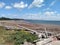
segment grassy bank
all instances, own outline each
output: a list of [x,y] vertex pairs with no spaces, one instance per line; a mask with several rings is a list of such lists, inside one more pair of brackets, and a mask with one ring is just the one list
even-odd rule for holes
[[[22,43],[24,43],[25,40],[28,42],[34,43],[32,42],[38,38],[35,34],[32,34],[28,32],[23,30],[19,31],[13,30],[7,30],[3,27],[0,26],[0,44],[7,45],[16,45],[14,44],[19,45]],[[12,44],[12,42],[13,42],[13,43]]]

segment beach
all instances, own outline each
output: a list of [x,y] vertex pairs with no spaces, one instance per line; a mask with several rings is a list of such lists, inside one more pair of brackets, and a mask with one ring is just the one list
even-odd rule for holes
[[38,31],[38,32],[43,31],[44,31],[45,27],[46,29],[46,30],[50,32],[59,33],[60,31],[60,25],[56,25],[48,24],[38,24],[32,23],[22,20],[18,21],[10,20],[11,21],[7,20],[2,20],[4,21],[0,21],[0,25],[2,25],[13,26],[17,27],[18,25],[21,26],[31,29]]
[[[36,35],[38,35],[39,38],[38,40],[40,40],[40,41],[36,42],[37,43],[37,45],[39,44],[40,45],[41,43],[45,45],[45,43],[48,43],[48,45],[52,44],[51,45],[57,45],[57,44],[60,45],[60,41],[59,40],[55,40],[55,37],[58,36],[60,37],[60,34],[59,33],[60,33],[60,26],[59,25],[52,25],[52,24],[35,24],[35,23],[31,23],[27,21],[24,21],[24,20],[18,20],[16,21],[16,20],[2,20],[2,21],[0,21],[0,26],[6,27],[4,29],[7,31],[9,30],[9,33],[11,31],[11,32],[14,32],[15,28],[18,31],[18,28],[20,30],[20,29],[23,29],[30,32],[30,33],[34,34],[35,31]],[[40,40],[41,37],[39,37],[42,34],[43,36],[45,33],[51,33],[53,37],[52,38],[50,38],[51,36],[49,38],[45,38],[45,39]],[[43,33],[41,33],[42,31]],[[52,39],[54,39],[53,41]],[[51,43],[50,41],[52,41]],[[9,29],[7,30],[7,29]],[[5,29],[6,28],[6,29]],[[42,42],[43,42],[43,43]],[[47,45],[47,44],[46,45]]]

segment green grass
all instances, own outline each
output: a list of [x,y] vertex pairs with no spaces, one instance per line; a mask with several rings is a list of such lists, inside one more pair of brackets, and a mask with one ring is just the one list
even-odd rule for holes
[[4,44],[5,45],[6,41],[5,43],[6,37],[7,37],[12,34],[16,32],[16,31],[9,30],[7,31],[4,27],[0,26],[0,44]]
[[[16,30],[7,30],[5,28],[0,26],[0,44],[2,44],[2,45],[15,45],[13,43],[11,43],[12,41],[15,42],[16,44],[17,45],[17,43],[21,43],[24,42],[25,38],[28,42],[32,42],[37,39],[38,37],[35,35],[32,34],[28,32],[23,30],[22,31],[16,31]],[[11,40],[11,42],[6,42],[10,40]],[[16,39],[14,39],[15,37]],[[12,36],[12,37],[11,36]],[[12,40],[11,39],[12,39]],[[19,40],[18,40],[19,39]],[[19,44],[18,44],[19,45]]]

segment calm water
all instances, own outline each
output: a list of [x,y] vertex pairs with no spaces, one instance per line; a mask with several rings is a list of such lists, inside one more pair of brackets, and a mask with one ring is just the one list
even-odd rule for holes
[[32,23],[41,24],[51,24],[56,25],[60,25],[60,21],[50,21],[38,20],[25,20]]

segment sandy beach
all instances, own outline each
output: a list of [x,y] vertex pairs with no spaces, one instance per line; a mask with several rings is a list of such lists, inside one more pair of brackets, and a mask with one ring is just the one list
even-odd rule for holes
[[9,20],[11,21],[7,20],[2,20],[4,21],[0,21],[0,25],[5,25],[16,26],[17,28],[17,25],[27,27],[27,28],[35,30],[39,32],[41,31],[45,31],[44,30],[46,27],[47,31],[58,33],[60,33],[60,26],[59,25],[55,25],[45,24],[34,24],[23,20],[19,21],[17,21]]

